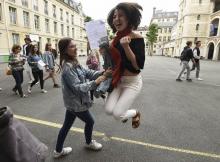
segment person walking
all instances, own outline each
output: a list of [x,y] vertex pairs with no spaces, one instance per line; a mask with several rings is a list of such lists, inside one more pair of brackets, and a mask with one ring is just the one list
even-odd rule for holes
[[32,70],[33,76],[34,76],[34,80],[30,85],[29,87],[28,85],[28,93],[31,93],[32,88],[40,79],[40,84],[41,92],[43,93],[47,93],[47,92],[44,88],[43,71],[44,66],[43,68],[41,65],[39,65],[40,60],[42,62],[43,62],[42,59],[42,55],[38,48],[38,45],[37,44],[33,45],[31,47],[30,53],[28,58],[28,62]]
[[111,55],[114,65],[112,76],[112,85],[114,88],[112,92],[108,96],[105,105],[106,114],[113,115],[115,119],[121,120],[122,122],[126,122],[132,117],[132,128],[138,128],[140,124],[140,119],[141,113],[136,109],[131,109],[132,104],[136,99],[140,92],[142,88],[142,78],[140,74],[142,68],[144,68],[145,58],[145,45],[143,37],[140,35],[135,33],[134,30],[136,30],[140,23],[141,19],[141,13],[142,7],[136,3],[120,3],[110,11],[107,21],[115,34],[116,31],[116,35],[113,40],[110,47],[110,51]]
[[176,81],[181,82],[182,80],[180,79],[185,70],[187,70],[187,74],[186,79],[188,82],[192,82],[192,79],[190,79],[190,70],[189,61],[191,60],[193,63],[194,65],[195,63],[193,56],[193,52],[191,48],[192,47],[192,43],[191,41],[187,41],[186,44],[186,48],[185,46],[182,52],[180,57],[182,66],[182,69],[177,78]]
[[13,45],[12,50],[12,52],[9,57],[9,65],[12,71],[12,74],[15,80],[16,84],[13,89],[12,89],[15,94],[17,94],[17,91],[20,96],[20,97],[24,98],[27,97],[23,92],[22,88],[23,78],[23,72],[24,68],[23,66],[25,63],[25,57],[24,57],[20,54],[21,50],[21,46],[19,45]]
[[55,58],[52,52],[52,47],[51,43],[47,43],[45,46],[45,51],[43,55],[43,59],[46,65],[46,71],[47,71],[49,75],[45,78],[44,77],[44,81],[45,81],[50,78],[52,78],[52,79],[54,86],[52,87],[56,88],[60,88],[60,87],[57,83],[55,72]]
[[94,120],[93,116],[89,110],[92,104],[91,100],[88,93],[89,91],[94,89],[102,82],[106,79],[106,71],[104,74],[101,72],[83,68],[78,61],[77,56],[77,50],[76,45],[72,38],[64,38],[59,41],[58,46],[60,54],[60,65],[62,69],[61,79],[63,98],[64,103],[66,111],[64,122],[62,127],[59,132],[57,140],[56,147],[53,155],[55,159],[68,154],[72,151],[72,147],[63,147],[64,142],[67,135],[72,125],[77,117],[84,122],[85,122],[85,126],[84,131],[86,142],[85,147],[89,149],[96,150],[102,150],[102,145],[94,140],[92,140],[92,134],[93,130]]

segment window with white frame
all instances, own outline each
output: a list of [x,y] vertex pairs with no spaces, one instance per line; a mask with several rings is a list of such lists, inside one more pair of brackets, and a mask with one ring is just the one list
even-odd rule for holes
[[46,0],[44,0],[44,12],[47,16],[48,14],[48,1]]
[[64,26],[65,25],[61,24],[61,35],[64,36]]
[[71,15],[71,22],[73,26],[74,24],[74,15]]
[[19,39],[19,34],[13,33],[12,34],[12,39],[13,45],[16,44],[20,44]]
[[25,27],[29,27],[29,12],[23,11],[23,17],[24,25]]
[[28,0],[22,0],[22,6],[28,7]]
[[69,27],[68,25],[67,27],[67,36],[69,37],[70,36]]
[[10,7],[9,8],[10,22],[12,24],[16,24],[17,22],[17,17],[16,8]]
[[38,11],[38,0],[33,0],[33,7],[35,11]]
[[35,29],[38,30],[40,29],[40,19],[38,15],[34,15],[34,21]]
[[63,9],[60,9],[60,20],[63,21]]
[[76,29],[72,28],[72,36],[73,40],[75,36],[75,30]]
[[57,22],[54,22],[54,32],[56,35],[57,31]]
[[66,12],[66,22],[69,23],[69,14],[70,13]]
[[49,23],[49,19],[45,19],[45,29],[48,34],[50,32]]
[[53,17],[56,18],[56,7],[57,6],[53,5]]

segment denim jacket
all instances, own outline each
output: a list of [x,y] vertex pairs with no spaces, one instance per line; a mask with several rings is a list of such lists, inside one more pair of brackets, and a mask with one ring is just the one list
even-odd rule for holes
[[43,55],[43,60],[48,67],[50,69],[54,69],[55,63],[54,59],[55,60],[53,53],[49,51],[45,51],[45,53]]
[[95,82],[95,79],[99,77],[102,73],[102,72],[92,70],[83,68],[81,65],[76,65],[69,62],[65,62],[63,66],[61,77],[62,89],[63,95],[64,105],[66,108],[68,110],[76,112],[80,112],[88,110],[91,106],[92,104],[88,91],[96,89],[97,86]]

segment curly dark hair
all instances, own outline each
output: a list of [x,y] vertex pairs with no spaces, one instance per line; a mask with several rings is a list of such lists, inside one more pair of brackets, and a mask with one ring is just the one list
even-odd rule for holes
[[21,51],[21,46],[16,44],[14,45],[13,45],[11,50],[14,54],[15,50],[20,49]]
[[140,10],[143,10],[141,6],[139,4],[135,3],[123,2],[124,3],[120,3],[109,12],[107,20],[108,23],[112,29],[115,34],[116,30],[116,29],[113,24],[113,19],[114,13],[116,9],[118,10],[122,10],[125,14],[127,18],[129,27],[134,30],[136,30],[139,25],[141,21],[142,16]]

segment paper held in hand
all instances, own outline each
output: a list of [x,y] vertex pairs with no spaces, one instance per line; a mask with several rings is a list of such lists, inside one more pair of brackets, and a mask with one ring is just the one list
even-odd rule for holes
[[91,49],[98,49],[100,44],[105,43],[109,44],[108,43],[108,38],[107,31],[105,26],[105,22],[104,22],[101,20],[95,20],[93,21],[87,22],[85,27],[86,29],[86,31],[88,39],[90,46]]
[[44,67],[47,65],[41,60],[39,60],[38,63],[38,67],[40,70],[44,70]]

